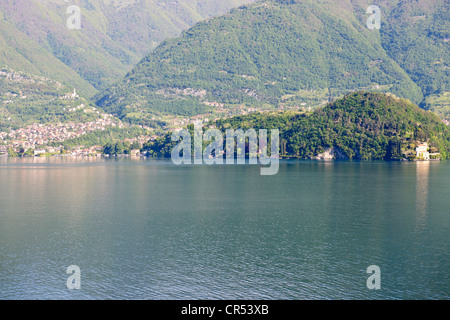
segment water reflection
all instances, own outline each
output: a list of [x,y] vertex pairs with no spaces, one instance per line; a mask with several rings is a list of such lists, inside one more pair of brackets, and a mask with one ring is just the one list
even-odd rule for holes
[[431,162],[427,161],[417,161],[416,164],[416,226],[416,230],[421,230],[426,229],[426,220],[428,204],[429,192],[429,179]]

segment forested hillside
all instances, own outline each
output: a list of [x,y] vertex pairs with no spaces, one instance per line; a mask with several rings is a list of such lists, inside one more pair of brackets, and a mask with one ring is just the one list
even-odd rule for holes
[[319,2],[311,0],[296,1],[266,0],[238,8],[223,16],[199,23],[177,38],[166,40],[144,59],[120,82],[97,96],[97,104],[123,119],[132,117],[147,118],[154,114],[168,114],[189,115],[201,113],[212,108],[211,102],[233,105],[263,106],[269,104],[277,107],[306,105],[316,107],[354,90],[368,90],[393,93],[425,107],[427,97],[444,92],[449,77],[448,62],[449,45],[447,36],[448,4],[441,0],[419,1],[383,2],[379,3],[383,11],[382,30],[369,30],[366,26],[368,1],[328,0]]
[[[433,113],[419,108],[407,100],[384,94],[377,93],[357,92],[345,96],[312,113],[295,113],[289,112],[269,114],[256,114],[225,119],[205,125],[205,131],[210,125],[214,125],[223,132],[227,129],[280,129],[280,154],[285,157],[297,157],[303,159],[311,159],[333,148],[336,158],[349,159],[380,159],[391,160],[415,157],[415,148],[419,142],[428,142],[432,151],[440,153],[441,160],[447,158],[450,154],[450,129]],[[171,134],[145,145],[144,149],[156,157],[170,157],[172,148],[176,145],[171,139]]]
[[446,119],[450,119],[450,1],[437,1],[421,0],[419,1],[402,1],[402,6],[396,6],[394,0],[385,5],[387,11],[385,23],[381,30],[382,44],[386,51],[410,76],[413,81],[419,85],[425,98],[419,106],[433,111]]
[[[97,89],[105,88],[122,77],[143,57],[165,38],[177,36],[181,31],[210,16],[223,14],[233,7],[253,0],[185,0],[173,1],[151,0],[3,0],[0,3],[0,64],[21,72],[25,72],[54,79],[76,88],[84,95],[88,97],[95,93]],[[69,30],[66,26],[68,17],[67,8],[72,5],[76,5],[80,8],[81,18],[81,30]]]

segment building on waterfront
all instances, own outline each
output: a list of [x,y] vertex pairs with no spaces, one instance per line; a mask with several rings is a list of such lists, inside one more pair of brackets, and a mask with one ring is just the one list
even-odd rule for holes
[[5,146],[0,146],[0,157],[2,156],[6,156],[8,151],[7,147]]
[[45,149],[38,149],[34,150],[34,155],[37,156],[43,155],[47,152],[46,151]]
[[425,160],[429,160],[430,158],[430,154],[428,150],[429,148],[428,143],[423,143],[419,145],[418,145],[416,149],[416,158],[422,159]]

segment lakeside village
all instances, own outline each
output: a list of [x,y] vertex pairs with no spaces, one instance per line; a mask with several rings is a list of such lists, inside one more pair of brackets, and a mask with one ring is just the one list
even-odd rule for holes
[[[96,145],[88,147],[82,145],[73,147],[68,150],[64,149],[63,142],[80,137],[93,132],[103,131],[109,128],[124,128],[129,126],[109,114],[101,114],[101,118],[95,121],[80,123],[71,122],[67,123],[41,124],[35,123],[29,126],[8,132],[0,132],[0,157],[27,156],[37,156],[41,157],[46,156],[95,156],[100,156],[105,153],[104,145]],[[206,123],[210,120],[219,120],[211,113],[206,113],[187,118],[175,117],[163,119],[167,124],[163,131],[166,132],[183,128],[185,125],[199,121]],[[121,142],[132,147],[127,154],[134,156],[141,156],[140,150],[145,143],[155,140],[158,136],[152,128],[144,126],[137,126],[147,130],[149,134],[129,139],[125,139]],[[220,111],[230,112],[229,117],[237,115],[244,115],[255,112],[268,112],[269,110],[259,110],[255,108],[248,108],[241,106],[230,111],[219,105]],[[58,143],[62,143],[55,147]]]
[[[35,123],[29,126],[8,132],[0,132],[0,157],[28,156],[33,157],[58,156],[92,157],[109,156],[105,146],[97,145],[86,147],[82,145],[66,149],[62,144],[66,141],[77,138],[90,133],[106,130],[108,128],[123,128],[128,126],[109,114],[97,112],[101,117],[94,121],[82,123],[71,122],[67,123],[39,124]],[[188,124],[201,120],[205,124],[210,120],[214,121],[239,115],[244,115],[257,112],[261,113],[270,112],[274,110],[264,110],[242,106],[227,109],[223,104],[213,103],[208,103],[208,105],[215,107],[215,111],[186,118],[178,117],[162,118],[158,116],[158,120],[163,120],[166,124],[163,130],[164,133],[182,128]],[[148,134],[120,141],[126,148],[116,154],[123,154],[134,156],[147,156],[141,153],[141,149],[146,142],[155,140],[158,136],[152,128],[144,126],[138,126],[147,130]],[[419,161],[439,160],[440,155],[425,142],[416,141],[416,147],[414,160]],[[296,110],[302,112],[311,112],[311,107],[307,108],[303,102],[301,106],[282,108],[278,111]],[[335,157],[333,150],[329,150],[322,155],[315,158],[329,160]],[[73,93],[66,94],[62,99],[74,99],[79,98],[74,89]],[[450,124],[447,120],[442,120],[446,125]]]
[[[101,113],[94,108],[92,109],[98,113],[100,118],[94,121],[82,123],[77,123],[73,122],[65,123],[42,124],[34,123],[26,127],[6,132],[0,132],[0,157],[31,156],[36,156],[40,157],[49,156],[83,156],[96,157],[106,153],[105,146],[101,145],[96,145],[88,147],[82,145],[73,147],[66,150],[62,144],[66,141],[77,138],[90,133],[106,130],[108,128],[126,128],[128,125],[115,118],[111,114]],[[162,121],[166,124],[162,131],[163,133],[174,130],[181,129],[185,126],[196,121],[201,121],[204,123],[230,117],[258,112],[268,112],[272,110],[264,110],[242,106],[238,106],[233,108],[227,108],[222,104],[210,102],[204,104],[215,108],[214,112],[209,112],[190,117],[155,117],[151,120],[158,120]],[[147,130],[148,134],[129,139],[125,139],[120,142],[132,148],[130,150],[126,150],[126,154],[137,156],[141,155],[140,150],[145,143],[149,141],[155,140],[158,136],[152,128],[145,126],[137,126]],[[74,88],[73,93],[67,93],[59,99],[68,100],[78,100],[79,97]],[[68,109],[69,112],[85,107],[82,103],[81,105],[72,109]]]
[[[70,139],[76,138],[94,131],[104,130],[108,127],[116,127],[123,128],[124,124],[119,121],[115,121],[111,116],[106,115],[101,119],[85,123],[60,123],[48,125],[36,124],[6,133],[0,131],[0,140],[7,144],[0,145],[0,157],[12,157],[16,156],[35,157],[57,156],[58,157],[93,157],[110,156],[107,151],[106,146],[95,145],[91,147],[79,146],[73,147],[68,150],[61,145],[56,147],[48,146],[54,142],[63,142]],[[148,156],[145,154],[141,154],[141,148],[146,142],[154,140],[159,136],[156,135],[144,135],[136,138],[128,139],[121,141],[124,145],[128,145],[128,149],[122,154],[134,157]],[[414,161],[427,161],[440,160],[440,154],[426,142],[417,141],[415,153]],[[323,160],[332,160],[335,156],[333,150],[327,150],[324,154],[317,156],[316,159]]]
[[[103,131],[109,128],[124,128],[127,126],[120,121],[107,114],[102,114],[102,118],[90,122],[80,123],[71,122],[67,123],[43,124],[33,124],[29,126],[8,132],[0,132],[0,157],[17,156],[101,156],[105,146],[97,145],[86,147],[82,145],[65,149],[62,143],[71,139],[74,139],[93,132]],[[131,139],[126,139],[121,142],[132,144],[141,148],[144,143],[156,139],[157,135],[144,135]],[[141,150],[132,150],[134,155],[139,154]],[[54,146],[60,143],[58,146]]]
[[[82,123],[76,123],[72,122],[66,123],[42,124],[35,123],[29,126],[7,132],[0,132],[0,157],[18,156],[101,156],[104,152],[104,145],[97,145],[86,147],[82,145],[73,147],[68,150],[62,145],[63,142],[80,137],[93,132],[103,131],[109,128],[125,128],[127,125],[116,119],[112,115],[106,114],[102,114],[100,119],[94,121]],[[140,155],[140,149],[146,142],[154,140],[159,136],[148,127],[138,126],[148,130],[148,134],[129,139],[124,139],[121,143],[128,144],[132,147],[128,154],[135,156]],[[196,115],[190,119],[184,119],[174,118],[167,121],[168,125],[165,132],[175,130],[181,126],[199,120],[206,122],[211,118],[211,114]],[[252,110],[244,112],[252,112]]]
[[[104,146],[100,145],[95,145],[90,147],[86,147],[82,145],[65,149],[62,143],[68,140],[80,137],[93,132],[106,130],[108,128],[123,128],[128,126],[109,114],[101,114],[101,118],[94,121],[83,123],[75,123],[35,124],[22,128],[8,132],[0,132],[0,157],[13,157],[17,156],[34,157],[45,157],[50,156],[65,157],[69,156],[76,157],[93,157],[110,156]],[[120,141],[124,146],[128,145],[128,149],[123,152],[117,153],[136,157],[148,155],[140,153],[144,144],[159,137],[150,127],[139,126],[148,130],[148,134]],[[415,152],[411,150],[415,154],[414,161],[427,161],[440,160],[440,154],[426,142],[415,141],[416,147]],[[209,119],[214,120],[211,113],[198,115],[188,119],[174,118],[165,120],[167,124],[164,132],[180,129],[185,125],[200,120],[204,123],[209,121]],[[323,160],[332,160],[336,156],[334,150],[327,150],[324,154],[316,156],[316,159]],[[266,112],[265,110],[249,109],[243,107],[238,109],[240,114],[248,114],[254,112]],[[444,120],[446,126],[450,124]]]

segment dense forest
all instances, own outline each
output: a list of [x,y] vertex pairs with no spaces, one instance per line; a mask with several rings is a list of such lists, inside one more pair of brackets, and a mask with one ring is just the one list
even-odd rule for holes
[[[266,114],[260,113],[219,120],[213,123],[208,123],[207,127],[212,125],[224,132],[227,128],[240,129],[280,129],[280,154],[284,157],[295,157],[303,159],[311,159],[331,148],[337,150],[336,158],[351,159],[374,159],[397,160],[415,157],[415,149],[418,143],[429,142],[431,152],[440,153],[441,160],[447,158],[450,154],[450,130],[435,114],[421,109],[407,100],[390,95],[377,93],[358,92],[349,94],[312,113],[296,113],[290,112]],[[167,134],[155,141],[145,144],[143,150],[155,157],[170,157],[172,148],[177,144],[171,141],[171,135]]]

